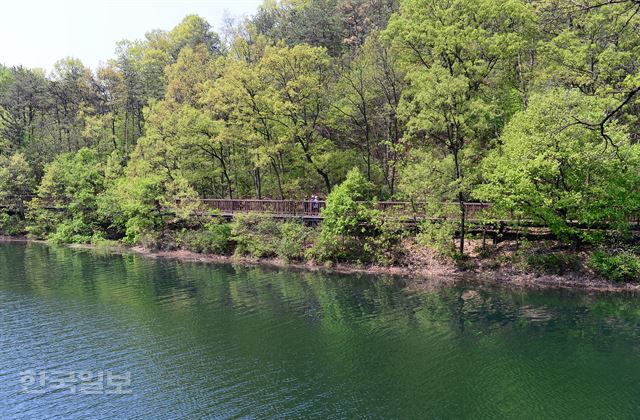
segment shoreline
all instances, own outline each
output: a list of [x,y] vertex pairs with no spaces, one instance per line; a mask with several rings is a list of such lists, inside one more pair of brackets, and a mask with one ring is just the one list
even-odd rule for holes
[[[458,284],[464,284],[511,289],[553,289],[579,292],[608,293],[640,293],[640,283],[616,283],[585,273],[573,273],[566,275],[541,275],[519,271],[509,267],[494,269],[481,268],[474,270],[462,271],[442,262],[432,261],[433,265],[415,266],[397,266],[387,267],[371,265],[366,266],[344,263],[338,263],[330,265],[322,265],[309,262],[288,262],[278,258],[257,258],[198,253],[186,250],[164,250],[156,251],[140,246],[128,246],[124,245],[106,246],[87,244],[60,244],[68,248],[92,251],[102,251],[114,254],[133,254],[141,257],[213,264],[236,264],[251,266],[292,269],[303,271],[342,274],[361,274],[377,276],[390,276],[402,278],[406,281],[406,290],[419,292],[441,286],[450,286]],[[51,246],[47,241],[32,239],[25,237],[14,237],[0,236],[0,242],[36,243]]]

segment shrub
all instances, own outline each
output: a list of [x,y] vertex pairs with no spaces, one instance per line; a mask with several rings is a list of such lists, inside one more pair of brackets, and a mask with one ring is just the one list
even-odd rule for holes
[[[26,195],[33,194],[35,187],[35,177],[33,172],[24,155],[17,153],[10,157],[0,156],[0,200],[12,213],[20,216],[20,218],[24,218],[25,206],[24,200]],[[22,230],[16,233],[22,233]],[[8,229],[13,231],[13,228]]]
[[147,249],[152,250],[172,249],[172,243],[164,236],[164,231],[160,231],[149,229],[145,230],[140,232],[136,238],[136,242],[130,242],[124,241],[125,243],[132,244],[136,243]]
[[106,239],[102,234],[101,232],[96,232],[91,238],[91,244],[97,248],[107,248],[116,247],[120,246],[118,241]]
[[623,251],[612,255],[600,250],[593,253],[589,260],[589,266],[598,274],[610,280],[617,282],[630,282],[640,280],[640,257],[628,251]]
[[233,248],[233,243],[231,240],[232,228],[229,223],[222,223],[215,221],[207,224],[203,230],[189,231],[184,234],[181,239],[186,249],[200,253],[208,253],[222,255],[226,255],[230,254]]
[[[97,197],[103,190],[104,172],[98,156],[95,151],[84,148],[73,154],[69,153],[60,155],[52,162],[46,165],[44,175],[37,191],[37,198],[29,202],[28,228],[32,236],[43,238],[53,235],[52,240],[58,242],[88,242],[93,233],[100,230],[100,225],[97,215]],[[58,211],[51,208],[57,207]]]
[[375,228],[373,234],[367,238],[364,249],[374,262],[383,266],[391,266],[400,262],[404,254],[404,249],[401,245],[402,241],[407,235],[407,231],[399,220],[386,219],[382,213],[372,217],[371,222]]
[[416,237],[417,243],[433,250],[442,256],[453,258],[455,257],[457,252],[454,240],[457,226],[455,222],[444,220],[440,222],[425,221],[420,226],[419,232]]
[[248,213],[235,215],[231,227],[231,238],[236,244],[235,254],[240,255],[246,255],[258,258],[269,257],[275,257],[278,253],[278,237],[279,235],[278,222],[269,215],[256,213]]
[[193,221],[194,215],[199,212],[199,201],[197,193],[179,171],[169,177],[165,172],[151,170],[143,160],[130,161],[124,176],[110,183],[108,188],[98,198],[98,214],[103,224],[108,225],[112,237],[124,236],[123,241],[130,245],[147,242],[153,242],[150,238],[157,236],[162,246],[167,245],[164,236],[171,233],[166,232],[169,225]]
[[550,253],[537,253],[528,255],[525,260],[525,263],[527,267],[539,273],[561,275],[570,272],[578,271],[580,267],[580,260],[577,255],[559,252],[554,252]]
[[322,212],[323,220],[320,230],[320,235],[311,253],[313,257],[323,261],[332,260],[341,260],[363,262],[369,261],[370,257],[364,247],[366,236],[370,235],[373,227],[372,220],[377,212],[371,209],[363,201],[369,198],[371,185],[359,171],[355,168],[348,173],[345,181],[334,188],[327,198],[326,206]]
[[4,212],[0,212],[0,234],[4,235],[13,236],[19,235],[25,233],[26,227],[24,221],[17,215],[11,215]]
[[98,197],[98,213],[102,219],[110,221],[111,228],[120,234],[124,235],[123,242],[130,245],[141,243],[147,241],[154,236],[154,231],[158,232],[164,229],[164,222],[161,212],[162,207],[159,198],[163,194],[162,176],[133,176],[120,179],[109,187],[105,192]]
[[26,228],[30,237],[37,239],[45,239],[55,231],[57,226],[61,221],[61,217],[60,213],[47,210],[41,207],[41,200],[38,198],[34,198],[29,204],[29,210],[26,215],[26,220],[27,224]]
[[295,260],[303,260],[305,256],[305,252],[311,235],[311,230],[300,223],[288,221],[280,223],[278,227],[279,233],[279,239],[277,249],[277,255],[286,261]]
[[54,243],[76,243],[81,244],[90,243],[94,232],[80,219],[72,219],[67,221],[63,221],[56,226],[56,230],[48,236],[48,240]]

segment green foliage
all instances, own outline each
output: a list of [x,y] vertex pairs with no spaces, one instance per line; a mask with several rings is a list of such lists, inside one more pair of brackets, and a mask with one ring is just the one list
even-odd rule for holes
[[581,266],[581,262],[579,256],[564,252],[552,252],[544,253],[540,252],[527,255],[525,259],[525,263],[527,267],[541,274],[548,274],[561,275],[579,270]]
[[[116,180],[99,198],[99,204],[98,213],[102,218],[110,223],[110,228],[120,236],[124,235],[124,242],[128,244],[136,244],[153,239],[153,243],[162,238],[169,223],[178,223],[193,218],[200,210],[200,204],[198,195],[178,170],[173,173],[154,171],[154,167],[149,161],[140,158],[126,168],[125,176]],[[136,153],[143,153],[139,148]]]
[[[402,257],[402,249],[400,245],[407,233],[401,221],[386,217],[378,210],[372,207],[371,199],[373,186],[358,169],[354,168],[348,173],[344,182],[333,189],[326,202],[326,206],[322,212],[323,219],[318,237],[313,246],[308,252],[308,257],[323,261],[340,261],[362,263],[375,263],[387,266],[394,264],[400,261]],[[375,199],[372,203],[375,208]]]
[[366,239],[364,246],[364,250],[370,257],[371,262],[383,266],[390,266],[400,264],[405,254],[405,250],[403,246],[403,240],[410,234],[403,220],[396,220],[385,217],[383,214],[379,213],[374,215],[371,221],[374,228],[372,232]]
[[231,238],[236,243],[235,255],[248,256],[260,258],[274,257],[278,255],[279,237],[279,228],[278,223],[274,218],[269,215],[256,213],[248,213],[235,215],[231,225]]
[[0,211],[0,235],[15,236],[24,234],[26,231],[26,226],[25,221],[21,219],[18,215],[14,214],[9,214],[4,211]]
[[610,280],[617,282],[635,282],[640,280],[640,257],[628,251],[622,251],[614,254],[610,254],[602,250],[598,250],[593,253],[590,258],[588,264],[596,273]]
[[[457,0],[445,2],[435,2],[427,0],[404,0],[401,5],[402,13],[393,16],[386,31],[386,36],[403,49],[401,61],[405,67],[410,84],[400,110],[407,122],[407,136],[430,146],[424,154],[426,161],[420,162],[438,175],[427,181],[438,187],[433,190],[421,189],[419,193],[431,200],[440,195],[445,195],[449,201],[463,202],[469,200],[478,165],[485,152],[485,145],[495,136],[497,127],[501,127],[509,113],[504,107],[510,92],[507,74],[501,70],[515,65],[529,43],[527,38],[533,15],[525,1],[515,0],[497,2],[493,0]],[[460,253],[464,252],[464,224],[460,221]]]
[[370,204],[363,202],[370,197],[371,185],[358,169],[353,168],[348,174],[344,182],[334,188],[327,198],[325,207],[322,211],[323,219],[318,240],[312,252],[313,256],[320,260],[357,260],[364,263],[370,259],[364,249],[364,242],[362,238],[366,236],[372,228],[372,220],[376,211],[369,208]]
[[9,157],[0,156],[0,202],[4,207],[0,212],[0,234],[12,236],[24,234],[26,230],[25,217],[27,195],[32,194],[36,185],[33,172],[24,155],[20,153],[16,153]]
[[0,202],[6,206],[8,210],[16,212],[22,217],[24,217],[26,195],[32,195],[36,186],[34,174],[30,166],[25,157],[22,153],[16,153],[9,157],[0,156]]
[[305,227],[303,223],[297,222],[286,221],[279,224],[279,240],[277,249],[277,253],[279,257],[286,261],[292,260],[297,261],[303,260],[305,257],[305,252],[309,243],[311,232],[309,228]]
[[31,235],[40,238],[48,238],[51,234],[53,240],[60,242],[88,242],[94,233],[100,230],[100,222],[98,218],[98,197],[103,191],[104,172],[99,157],[95,151],[85,148],[74,154],[63,154],[59,156],[51,163],[45,167],[45,172],[37,191],[37,197],[29,203],[28,228]]
[[206,224],[202,230],[192,230],[184,232],[180,240],[185,248],[192,251],[200,253],[206,253],[220,255],[228,255],[233,251],[232,230],[231,224],[215,220]]
[[277,221],[267,215],[252,213],[235,216],[231,223],[222,222],[216,219],[206,224],[202,229],[192,230],[186,230],[179,236],[178,241],[183,247],[195,252],[227,255],[235,251],[235,255],[259,258],[279,257],[286,261],[299,261],[304,259],[306,250],[312,240],[312,230],[299,222],[289,221]]
[[48,236],[48,240],[52,243],[76,243],[81,244],[90,243],[94,235],[93,231],[87,228],[83,220],[79,218],[75,218],[68,221],[64,220],[60,221],[55,227],[55,230]]
[[456,256],[456,249],[454,241],[457,224],[451,221],[445,220],[435,222],[429,221],[423,222],[416,237],[417,243],[433,250],[443,256],[452,258]]
[[[355,2],[347,0],[311,0],[307,1],[265,1],[260,5],[252,23],[256,26],[259,33],[274,39],[283,40],[287,45],[304,44],[325,47],[332,56],[336,57],[342,54],[348,54],[361,45],[374,30],[384,28],[390,16],[398,7],[398,1],[392,0]],[[317,30],[323,28],[321,32]]]
[[161,181],[158,177],[151,176],[130,178],[121,178],[114,184],[99,198],[99,213],[105,219],[111,221],[111,228],[124,235],[124,242],[128,244],[140,243],[149,232],[157,229],[160,230],[164,227],[161,212],[160,198],[162,194]]
[[631,143],[629,137],[619,125],[613,123],[607,130],[607,138],[603,138],[599,132],[577,121],[596,121],[604,114],[606,103],[596,98],[585,97],[576,90],[554,90],[546,94],[533,96],[527,110],[513,118],[503,133],[503,146],[495,151],[484,161],[483,172],[486,183],[477,189],[476,195],[482,199],[493,202],[498,209],[514,212],[516,216],[544,223],[562,239],[572,239],[579,235],[585,238],[584,231],[577,229],[575,223],[594,228],[606,223],[620,230],[628,228],[628,215],[638,214],[640,207],[640,179],[637,175],[640,165],[640,146]]

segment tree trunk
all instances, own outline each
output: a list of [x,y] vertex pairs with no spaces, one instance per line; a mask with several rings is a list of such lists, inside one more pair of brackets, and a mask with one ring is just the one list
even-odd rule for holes
[[[464,194],[461,190],[458,193],[458,199],[460,207],[461,214],[460,221],[460,234],[459,251],[461,255],[464,254],[465,228],[466,211]],[[459,148],[455,148],[453,152],[453,157],[454,159],[456,180],[462,180],[462,175],[461,166],[459,160]]]
[[327,194],[329,194],[331,191],[331,185],[329,177],[327,173],[326,173],[322,170],[318,168],[316,168],[317,172],[320,174],[323,179],[327,190]]
[[272,157],[272,165],[276,178],[281,200],[285,200],[284,192],[283,190],[281,178],[279,173],[277,164]]
[[257,199],[261,199],[261,175],[260,170],[259,168],[255,168],[253,172],[254,178],[254,183]]
[[465,231],[465,227],[466,211],[463,194],[460,191],[459,196],[459,202],[461,211],[460,226],[460,234],[459,251],[461,255],[464,254]]

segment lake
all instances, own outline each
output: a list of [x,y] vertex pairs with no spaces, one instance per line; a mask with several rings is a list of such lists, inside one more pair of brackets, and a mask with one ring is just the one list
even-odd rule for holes
[[230,417],[510,418],[627,418],[640,416],[640,301],[635,296],[574,293],[555,291],[517,291],[475,286],[443,287],[420,293],[407,293],[401,279],[355,275],[341,275],[283,269],[173,261],[25,243],[0,243],[0,418],[35,418]]

